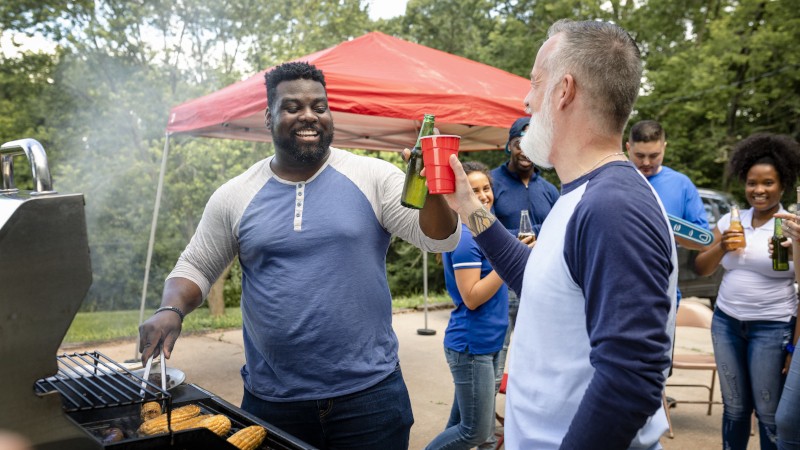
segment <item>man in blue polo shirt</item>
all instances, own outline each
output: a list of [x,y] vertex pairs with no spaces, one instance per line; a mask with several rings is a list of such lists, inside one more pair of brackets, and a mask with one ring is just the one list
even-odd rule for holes
[[520,147],[520,139],[525,135],[531,117],[523,117],[516,120],[509,131],[509,139],[505,148],[510,157],[508,161],[492,171],[495,199],[494,210],[498,221],[516,237],[518,233],[522,210],[529,210],[534,232],[538,234],[544,221],[549,213],[553,204],[559,199],[559,193],[556,187],[541,177],[541,172],[524,154]]
[[[667,143],[665,139],[665,130],[658,121],[644,120],[633,125],[629,133],[629,140],[626,144],[630,160],[648,180],[658,194],[667,213],[707,229],[708,225],[706,212],[697,189],[688,177],[662,164]],[[686,248],[701,251],[707,248],[699,244],[680,237],[675,236],[676,243]],[[680,291],[678,291],[678,303],[681,297]]]
[[[559,198],[558,189],[541,177],[541,172],[525,155],[520,146],[520,141],[525,134],[530,122],[530,117],[523,117],[516,120],[509,131],[509,139],[504,150],[510,155],[509,161],[492,171],[494,198],[494,213],[503,226],[516,236],[519,230],[521,211],[525,210],[529,211],[534,233],[538,235],[542,225],[553,205]],[[511,336],[514,329],[520,301],[518,295],[509,288],[509,323],[503,347],[499,356],[500,363],[496,379],[496,389],[499,389],[501,383]]]

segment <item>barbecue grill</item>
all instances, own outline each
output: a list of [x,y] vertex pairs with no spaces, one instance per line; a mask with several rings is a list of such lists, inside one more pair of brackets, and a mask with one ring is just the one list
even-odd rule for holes
[[[20,433],[32,442],[38,450],[107,449],[123,450],[166,449],[235,449],[234,445],[207,429],[191,429],[137,438],[141,405],[146,402],[159,402],[170,418],[172,409],[191,404],[199,406],[203,414],[223,414],[231,420],[231,434],[250,425],[262,425],[267,431],[267,438],[258,449],[291,450],[315,450],[304,443],[196,385],[183,383],[168,392],[140,377],[98,351],[54,356],[83,300],[92,280],[83,195],[58,193],[53,188],[45,150],[36,140],[25,139],[6,143],[0,147],[0,168],[3,176],[0,192],[0,356],[4,360],[0,367],[0,428]],[[14,185],[13,158],[23,154],[29,159],[36,191],[19,191]],[[102,436],[111,426],[123,432],[124,440],[104,445]]]

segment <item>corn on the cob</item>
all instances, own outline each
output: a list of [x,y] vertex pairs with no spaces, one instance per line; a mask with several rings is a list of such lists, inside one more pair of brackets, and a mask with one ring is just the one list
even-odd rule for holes
[[152,419],[156,418],[162,414],[161,405],[157,402],[148,402],[143,405],[141,411],[140,416],[142,423]]
[[[164,433],[168,432],[167,420],[168,420],[166,412],[161,415],[142,424],[137,431],[137,434],[141,437]],[[176,409],[171,412],[171,422],[173,426],[192,418],[200,414],[200,407],[195,405],[188,405],[183,407]]]
[[192,428],[207,428],[219,436],[223,436],[227,435],[231,428],[231,422],[229,418],[223,415],[214,415],[216,416],[209,417],[197,423]]
[[179,431],[194,428],[198,428],[197,424],[203,420],[212,417],[211,413],[204,415],[200,415],[196,417],[183,421],[177,424],[173,424],[172,429],[174,431]]
[[255,425],[242,429],[229,438],[228,441],[229,442],[241,450],[256,450],[266,437],[267,433],[263,427]]

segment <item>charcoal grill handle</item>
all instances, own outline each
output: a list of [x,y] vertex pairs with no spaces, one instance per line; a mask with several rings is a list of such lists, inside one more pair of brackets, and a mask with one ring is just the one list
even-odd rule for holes
[[21,139],[8,142],[0,146],[0,169],[2,172],[2,189],[0,189],[0,194],[5,194],[19,192],[15,187],[13,168],[13,157],[24,155],[28,158],[35,183],[36,191],[31,194],[36,195],[54,194],[58,192],[53,190],[51,175],[46,154],[41,144],[36,139]]

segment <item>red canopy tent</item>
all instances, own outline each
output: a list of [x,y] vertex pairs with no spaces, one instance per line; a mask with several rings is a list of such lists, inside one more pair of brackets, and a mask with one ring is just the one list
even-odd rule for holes
[[[460,151],[494,150],[503,148],[507,139],[508,129],[515,120],[524,114],[522,101],[529,89],[529,80],[483,64],[376,32],[372,32],[347,42],[295,60],[308,62],[324,72],[329,103],[335,127],[334,147],[398,151],[414,146],[423,114],[427,113],[436,115],[436,125],[442,134],[461,135]],[[169,135],[184,134],[206,137],[271,142],[271,136],[263,121],[267,102],[264,75],[269,69],[216,92],[173,107],[170,113],[148,249],[140,314],[142,322],[149,271],[168,151]]]
[[[443,134],[462,135],[461,151],[501,149],[507,140],[507,130],[514,121],[524,114],[522,101],[529,88],[529,80],[486,65],[376,32],[372,32],[336,46],[295,60],[308,62],[324,72],[331,111],[336,129],[333,145],[337,147],[398,151],[415,144],[419,123],[425,113],[435,114],[437,126]],[[205,96],[171,108],[167,132],[209,137],[270,142],[271,137],[264,123],[264,114],[267,104],[264,76],[269,69],[247,79]]]

